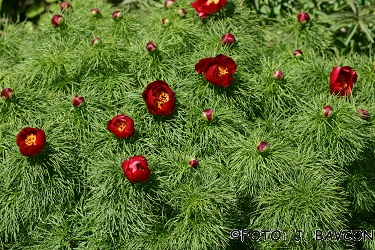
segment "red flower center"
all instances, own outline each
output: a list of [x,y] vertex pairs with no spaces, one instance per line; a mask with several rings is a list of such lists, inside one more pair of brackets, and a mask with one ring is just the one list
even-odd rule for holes
[[219,0],[208,0],[207,3],[207,5],[210,5],[211,3],[218,4],[219,2]]
[[27,146],[36,145],[36,135],[32,134],[31,134],[27,135],[27,136],[25,140],[25,143]]
[[121,132],[126,128],[127,124],[127,122],[125,121],[117,120],[114,124],[115,127]]
[[137,170],[143,170],[144,168],[142,164],[138,163],[136,165]]
[[229,73],[228,70],[228,68],[220,66],[216,69],[218,69],[217,72],[217,76],[218,78]]
[[341,84],[343,89],[346,89],[348,85],[348,84],[345,77],[344,76],[340,76],[339,79],[339,80]]
[[169,95],[165,92],[161,91],[157,91],[155,95],[155,105],[160,109],[161,109],[163,104],[169,101]]

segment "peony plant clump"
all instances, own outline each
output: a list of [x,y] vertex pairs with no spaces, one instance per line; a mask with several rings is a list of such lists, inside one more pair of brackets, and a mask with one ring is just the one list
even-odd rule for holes
[[0,245],[2,249],[102,249],[201,250],[232,249],[375,249],[372,236],[375,225],[375,128],[372,121],[375,99],[375,77],[372,56],[357,54],[337,54],[330,34],[313,13],[297,12],[266,27],[260,25],[248,2],[237,0],[167,0],[143,12],[119,7],[115,9],[108,2],[74,0],[55,4],[53,11],[42,16],[37,28],[25,24],[4,24],[0,39],[0,81],[2,92],[0,102],[0,157],[2,165],[0,172]]

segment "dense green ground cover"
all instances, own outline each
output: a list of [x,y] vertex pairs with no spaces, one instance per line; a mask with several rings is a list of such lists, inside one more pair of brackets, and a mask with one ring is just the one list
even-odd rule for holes
[[[374,241],[314,240],[314,230],[373,230],[374,224],[374,127],[371,118],[367,121],[360,118],[356,111],[361,107],[374,114],[375,91],[373,57],[354,53],[342,57],[335,51],[329,31],[314,17],[303,27],[294,15],[287,17],[265,30],[259,26],[255,15],[242,1],[232,0],[222,9],[204,19],[199,18],[189,1],[181,0],[175,8],[167,9],[158,5],[142,15],[124,11],[120,21],[112,20],[113,7],[102,1],[72,1],[73,9],[63,13],[65,25],[55,28],[51,24],[52,15],[44,15],[35,30],[23,24],[6,26],[0,39],[0,87],[14,89],[15,98],[0,102],[0,160],[0,246],[4,249],[274,249],[281,247],[289,249],[375,249]],[[238,64],[233,83],[228,88],[221,88],[209,83],[194,70],[198,60],[224,53]],[[142,92],[149,83],[159,79],[165,81],[176,94],[176,109],[171,115],[164,117],[154,116],[147,111]],[[31,158],[21,155],[15,140],[21,129],[28,126],[45,130],[47,143],[42,153]],[[351,95],[347,97],[330,96],[329,76],[334,66],[351,66],[359,76]],[[129,183],[120,167],[124,160],[135,155],[146,156],[152,174],[146,183]],[[281,230],[287,235],[275,243],[272,239],[258,241],[230,239],[231,229]],[[118,139],[106,129],[107,121],[122,113],[131,117],[135,124],[135,135],[127,139]],[[203,109],[213,108],[218,116],[212,123],[200,119]],[[234,34],[237,42],[231,46],[221,45],[221,36],[228,32]],[[77,94],[84,96],[86,104],[79,108],[72,107],[71,98]],[[270,143],[269,154],[259,154],[256,149],[260,140]],[[322,107],[330,104],[336,113],[329,119],[322,117]],[[303,230],[306,241],[296,242],[293,238],[295,230]],[[144,46],[153,40],[159,50],[150,54]],[[90,15],[90,9],[98,7],[103,16],[95,18]],[[283,80],[276,80],[272,75],[276,69],[284,73]],[[196,170],[188,165],[190,158],[200,159]],[[102,45],[95,47],[90,44],[94,37],[102,38]],[[182,19],[176,11],[182,7],[187,9],[187,16]],[[297,49],[304,51],[302,58],[295,58],[292,52]],[[169,18],[172,22],[167,28],[160,23],[163,18]]]

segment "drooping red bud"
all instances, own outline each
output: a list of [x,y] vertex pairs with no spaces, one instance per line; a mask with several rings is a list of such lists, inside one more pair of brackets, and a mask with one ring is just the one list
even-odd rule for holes
[[60,3],[61,10],[62,12],[68,10],[70,7],[71,9],[71,5],[70,2],[65,1]]
[[305,12],[301,12],[300,14],[299,12],[297,19],[298,17],[298,21],[302,24],[303,24],[307,23],[310,19],[310,18],[309,14]]
[[112,18],[115,20],[120,20],[122,16],[122,15],[121,11],[115,11],[114,13],[113,11]]
[[323,109],[322,113],[324,118],[329,118],[333,116],[334,112],[333,108],[331,106],[327,105],[323,107]]
[[282,79],[284,75],[282,71],[281,70],[278,70],[274,71],[273,75],[275,79],[279,79],[278,80]]
[[366,120],[368,120],[370,117],[370,115],[368,111],[361,108],[362,109],[357,110],[357,112],[361,119]]
[[301,50],[295,50],[293,53],[293,54],[295,57],[299,57],[303,56],[303,54]]
[[170,25],[170,19],[166,18],[165,18],[163,19],[162,20],[162,24],[166,27]]
[[74,107],[79,107],[83,105],[84,105],[85,101],[83,96],[75,95],[72,100],[72,103]]
[[157,48],[157,47],[154,42],[151,41],[147,43],[146,48],[149,52],[155,51]]
[[270,146],[267,142],[261,141],[257,146],[257,151],[260,153],[267,153],[269,150]]
[[193,168],[196,169],[198,166],[199,165],[199,161],[196,159],[192,159],[189,161],[189,165]]
[[102,42],[102,40],[101,39],[96,37],[96,38],[93,39],[91,43],[91,45],[95,47],[99,46]]
[[51,20],[52,25],[55,27],[57,27],[63,24],[65,20],[64,20],[63,16],[59,15],[54,15]]
[[208,121],[213,121],[211,120],[215,119],[216,115],[215,111],[211,108],[207,109],[205,109],[202,114],[202,116],[203,120]]
[[234,35],[230,34],[231,33],[227,33],[223,35],[221,39],[221,41],[223,45],[230,45],[234,43],[235,42],[235,38]]
[[178,14],[182,17],[186,17],[187,13],[186,9],[184,8],[182,8],[178,10]]
[[92,16],[94,16],[95,17],[100,15],[100,10],[97,8],[93,8],[90,12]]
[[10,88],[6,88],[2,90],[1,95],[2,99],[7,100],[7,99],[11,99],[14,95],[14,93],[12,89]]
[[176,2],[175,0],[165,0],[164,7],[167,8],[171,8],[175,6]]

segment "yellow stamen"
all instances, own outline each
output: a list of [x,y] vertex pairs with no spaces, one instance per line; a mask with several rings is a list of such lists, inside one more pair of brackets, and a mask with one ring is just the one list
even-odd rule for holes
[[219,70],[218,75],[219,77],[223,75],[225,75],[229,73],[228,70],[228,68],[219,66],[218,69]]
[[115,127],[121,132],[126,128],[127,124],[127,122],[123,121],[121,121],[117,120],[114,124]]
[[155,105],[160,109],[161,109],[163,104],[169,101],[169,95],[165,92],[161,91],[157,91],[155,95]]
[[217,4],[219,3],[219,0],[208,0],[207,2],[207,6],[208,5],[212,3]]
[[27,135],[27,136],[25,140],[25,143],[27,146],[36,145],[36,135],[32,134],[31,134]]
[[345,77],[344,76],[340,76],[339,79],[339,80],[342,85],[342,86],[344,89],[347,88],[348,84],[346,81]]

